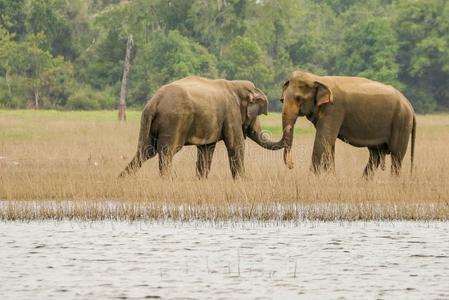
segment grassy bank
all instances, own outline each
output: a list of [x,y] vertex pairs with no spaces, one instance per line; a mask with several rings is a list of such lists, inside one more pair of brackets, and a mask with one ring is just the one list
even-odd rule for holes
[[[135,152],[139,124],[140,112],[128,111],[128,124],[121,126],[116,122],[116,112],[4,111],[0,111],[0,219],[78,218],[83,219],[156,219],[161,218],[184,219],[276,219],[297,220],[302,219],[343,220],[366,219],[449,219],[449,191],[448,180],[449,156],[446,148],[449,143],[449,115],[419,116],[414,177],[409,176],[410,157],[407,153],[401,178],[392,178],[388,171],[379,171],[373,181],[367,182],[360,177],[368,158],[368,150],[349,146],[339,141],[336,147],[336,176],[315,177],[309,171],[314,129],[307,120],[301,119],[297,126],[294,149],[295,169],[289,170],[282,164],[282,151],[270,152],[259,147],[248,139],[246,153],[246,178],[236,181],[231,180],[225,148],[221,142],[214,156],[211,174],[207,181],[198,181],[195,176],[196,147],[185,147],[175,158],[173,179],[161,179],[158,174],[157,159],[149,160],[136,176],[119,181],[115,178]],[[280,114],[271,114],[261,119],[264,127],[276,140],[280,135]]]

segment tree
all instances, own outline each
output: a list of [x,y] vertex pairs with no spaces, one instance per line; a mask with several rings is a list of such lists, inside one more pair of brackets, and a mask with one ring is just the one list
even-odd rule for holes
[[[440,0],[171,0],[0,0],[0,102],[3,107],[24,107],[24,99],[35,98],[30,86],[34,86],[40,107],[52,106],[91,109],[116,106],[112,100],[119,97],[127,37],[132,33],[135,41],[133,71],[129,79],[128,105],[141,105],[160,85],[190,74],[214,77],[249,79],[261,86],[270,99],[278,99],[282,83],[294,69],[303,69],[322,75],[353,75],[364,76],[394,85],[403,91],[419,112],[430,112],[436,109],[449,109],[449,2]],[[279,101],[271,101],[270,108],[280,109]],[[76,96],[70,89],[77,86]],[[89,100],[94,96],[102,101]],[[68,97],[73,101],[67,107]],[[29,42],[37,37],[39,41]]]
[[217,1],[201,0],[193,1],[188,13],[186,25],[190,32],[182,32],[186,35],[198,41],[212,53],[218,57],[222,56],[222,51],[227,42],[240,35],[244,34],[246,30],[246,16],[249,0],[221,0]]
[[25,7],[26,0],[17,0],[13,1],[7,0],[0,0],[0,26],[7,30],[9,33],[13,33],[15,38],[18,39],[22,38],[26,31],[25,28],[25,20],[26,16],[23,8]]
[[449,94],[448,90],[449,82],[449,37],[448,33],[449,25],[449,6],[445,0],[431,0],[429,1],[419,0],[411,2],[407,1],[399,1],[397,9],[396,27],[398,32],[400,46],[398,58],[402,68],[401,69],[400,77],[410,88],[405,92],[415,105],[418,111],[423,112],[430,112],[434,110],[438,104],[443,107],[449,107]]
[[157,32],[152,35],[148,44],[142,45],[136,43],[137,53],[133,67],[133,71],[130,75],[131,93],[131,100],[135,103],[143,103],[148,99],[149,95],[162,85],[177,79],[191,75],[205,76],[213,78],[217,76],[216,62],[216,58],[212,55],[203,47],[197,43],[183,36],[177,31],[170,31],[167,33],[161,32]]
[[29,102],[33,107],[38,108],[43,104],[46,106],[63,106],[69,95],[71,90],[73,71],[71,64],[67,62],[61,57],[54,57],[47,51],[41,48],[43,41],[46,38],[42,34],[28,35],[24,41],[16,44],[14,48],[14,52],[9,54],[11,59],[9,69],[11,77],[25,84],[21,87],[32,101]]
[[128,78],[131,62],[131,52],[134,44],[132,35],[129,35],[128,37],[126,49],[126,54],[125,58],[123,75],[122,79],[120,95],[119,108],[119,112],[118,117],[120,122],[122,122],[126,121],[126,100],[127,86]]
[[107,87],[116,85],[118,89],[121,78],[123,69],[123,60],[125,56],[127,37],[125,33],[119,28],[112,28],[103,36],[98,36],[98,40],[96,42],[89,50],[84,52],[78,61],[77,70],[77,75],[81,81],[86,83],[97,89],[103,89]]
[[88,6],[90,12],[91,10],[92,14],[94,14],[105,9],[107,7],[111,5],[120,3],[121,0],[88,0]]
[[297,16],[297,20],[291,33],[291,41],[286,46],[293,65],[297,68],[304,69],[319,74],[338,74],[339,72],[336,67],[336,63],[339,57],[339,53],[340,49],[344,44],[343,40],[342,21],[327,5],[310,3],[304,3],[305,7],[303,12]]
[[253,81],[258,86],[264,88],[269,84],[273,77],[273,72],[267,65],[267,59],[263,52],[257,43],[246,37],[239,36],[232,41],[224,51],[223,60],[220,68],[224,76],[229,79],[236,79],[241,80],[245,79]]
[[264,90],[270,99],[277,99],[270,102],[270,109],[280,110],[281,104],[278,100],[280,96],[280,88],[290,72],[294,69],[288,50],[288,45],[292,42],[293,30],[297,36],[296,25],[299,18],[303,11],[303,1],[277,0],[271,0],[261,1],[251,0],[247,6],[245,36],[256,42],[262,51],[264,56],[263,63],[272,73],[270,81],[264,84]]
[[13,94],[12,96],[11,77],[11,73],[12,63],[11,59],[16,47],[16,43],[12,40],[13,36],[6,30],[0,26],[0,75],[4,77],[4,82],[6,86],[6,93],[2,91],[2,97],[7,99],[0,99],[1,102],[12,102]]
[[60,55],[69,59],[74,59],[77,55],[72,39],[72,29],[70,28],[68,20],[61,15],[57,10],[55,1],[39,0],[31,0],[29,13],[27,19],[27,31],[31,33],[42,33],[45,35],[45,39],[47,46],[47,50],[54,56]]
[[403,85],[398,81],[399,67],[396,60],[398,45],[395,33],[386,19],[371,19],[362,23],[358,23],[348,29],[345,34],[343,46],[340,53],[337,68],[342,74],[356,76],[365,77],[385,83],[393,85],[397,88],[402,89]]

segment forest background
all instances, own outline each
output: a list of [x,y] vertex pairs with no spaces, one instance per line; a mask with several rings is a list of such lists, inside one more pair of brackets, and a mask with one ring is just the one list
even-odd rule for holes
[[187,0],[0,0],[0,108],[46,108],[76,110],[117,109],[128,35],[133,34],[134,45],[127,97],[128,106],[140,108],[162,84],[190,75],[199,75],[213,78],[244,79],[250,80],[269,94],[271,111],[280,110],[280,87],[290,72],[296,69],[303,69],[323,75],[342,75],[363,76],[395,86],[409,98],[419,113],[449,110],[449,2],[443,0]]

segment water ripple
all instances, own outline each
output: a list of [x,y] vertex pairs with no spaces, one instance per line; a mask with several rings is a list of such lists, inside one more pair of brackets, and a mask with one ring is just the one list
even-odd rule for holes
[[275,225],[245,222],[216,225],[209,223],[164,223],[88,222],[56,222],[0,223],[0,299],[58,298],[73,299],[85,298],[152,299],[166,298],[171,299],[226,298],[278,299],[283,298],[333,298],[366,298],[449,299],[449,249],[449,223],[441,222],[416,223],[410,222],[297,223],[295,227],[288,223]]

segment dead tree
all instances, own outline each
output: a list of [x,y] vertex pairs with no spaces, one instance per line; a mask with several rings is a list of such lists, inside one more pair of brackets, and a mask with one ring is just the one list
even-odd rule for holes
[[127,84],[131,61],[131,54],[133,46],[133,38],[131,34],[128,37],[127,43],[125,60],[124,67],[123,76],[121,84],[121,88],[119,106],[119,110],[118,117],[120,122],[125,122],[126,120],[126,100]]

